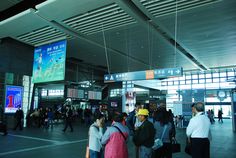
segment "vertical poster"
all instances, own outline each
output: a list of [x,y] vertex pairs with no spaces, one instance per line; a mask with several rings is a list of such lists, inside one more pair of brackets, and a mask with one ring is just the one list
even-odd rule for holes
[[18,108],[22,108],[23,98],[23,87],[17,86],[7,85],[6,87],[5,104],[5,113],[15,113]]
[[64,41],[61,41],[50,44],[45,45],[35,48],[34,54],[33,73],[33,82],[36,83],[40,83],[44,82],[55,81],[64,80],[65,72],[66,49],[66,40],[62,40]]

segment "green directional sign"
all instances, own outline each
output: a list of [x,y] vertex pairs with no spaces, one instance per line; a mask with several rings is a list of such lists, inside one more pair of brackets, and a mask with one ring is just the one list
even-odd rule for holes
[[172,77],[182,76],[183,74],[183,70],[180,66],[179,68],[169,68],[161,69],[147,70],[143,71],[127,72],[123,73],[109,74],[104,75],[104,81],[105,83],[110,82],[130,81],[139,80],[143,80],[158,79]]

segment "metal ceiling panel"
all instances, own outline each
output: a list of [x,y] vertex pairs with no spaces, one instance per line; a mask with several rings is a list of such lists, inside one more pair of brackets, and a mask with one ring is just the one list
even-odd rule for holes
[[17,4],[22,1],[24,0],[2,0],[0,3],[0,12],[5,10]]
[[140,0],[140,1],[143,5],[153,16],[158,17],[167,15],[172,14],[176,12],[176,6],[179,12],[187,10],[190,10],[199,7],[209,5],[220,1],[222,0],[200,0],[202,1],[196,0],[190,0],[192,1],[186,0]]
[[53,41],[61,39],[71,38],[71,36],[67,35],[64,33],[50,26],[45,26],[47,27],[40,28],[36,30],[34,30],[25,34],[17,36],[17,39],[26,43],[28,43],[35,46],[41,45],[42,43],[46,43],[50,41]]
[[41,44],[47,43],[51,41],[68,38],[71,38],[71,36],[67,35],[64,33],[58,30],[52,26],[48,26],[51,24],[46,21],[35,14],[35,10],[31,9],[29,9],[8,19],[0,22],[0,38],[8,37],[8,36],[20,41],[21,41],[30,45],[37,46]]
[[87,12],[88,12],[97,8],[113,3],[114,0],[49,0],[51,1],[46,1],[36,6],[36,8],[41,16],[46,17],[50,20],[54,20],[60,22],[71,17]]
[[[230,65],[235,65],[235,61],[236,55],[236,34],[235,30],[236,22],[236,16],[235,11],[236,1],[232,0],[224,1],[203,7],[196,8],[192,10],[187,11],[178,13],[177,24],[177,40],[187,48],[191,53],[194,56],[198,59],[209,68],[220,67],[226,67]],[[175,15],[171,15],[163,17],[158,17],[156,20],[161,22],[164,26],[174,34],[175,30]]]
[[24,34],[33,30],[36,29],[46,26],[45,21],[44,21],[35,15],[33,10],[31,9],[29,9],[25,11],[12,17],[0,22],[0,38],[8,37],[8,36],[13,37],[20,36],[18,35]]
[[115,3],[113,3],[91,11],[80,14],[74,17],[69,18],[63,21],[65,24],[74,29],[84,34],[88,35],[108,30],[128,25],[136,23],[136,20],[129,15],[121,8]]

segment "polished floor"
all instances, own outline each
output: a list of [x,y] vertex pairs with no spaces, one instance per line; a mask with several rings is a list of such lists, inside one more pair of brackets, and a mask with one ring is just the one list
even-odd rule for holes
[[[78,124],[74,124],[74,132],[67,131],[62,133],[63,125],[61,124],[55,125],[53,129],[48,129],[26,128],[22,131],[15,131],[9,130],[8,136],[0,136],[0,158],[59,158],[84,158],[87,141],[88,128],[84,125]],[[232,123],[230,119],[224,120],[223,124],[216,123],[212,125],[212,132],[213,138],[211,142],[211,158],[236,158],[236,134],[232,130]],[[189,156],[184,153],[185,141],[186,138],[184,129],[177,129],[177,140],[181,145],[181,152],[179,153],[173,154],[173,158],[189,158]],[[134,153],[134,145],[130,142],[128,143],[129,149],[129,158],[135,158]]]

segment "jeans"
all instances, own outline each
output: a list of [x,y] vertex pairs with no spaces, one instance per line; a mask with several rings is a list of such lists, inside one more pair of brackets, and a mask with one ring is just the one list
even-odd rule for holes
[[152,156],[152,148],[148,148],[144,146],[140,146],[139,149],[139,158],[151,158]]
[[89,151],[90,155],[90,158],[101,158],[101,154],[102,156],[101,152],[98,152],[90,149],[90,153]]

